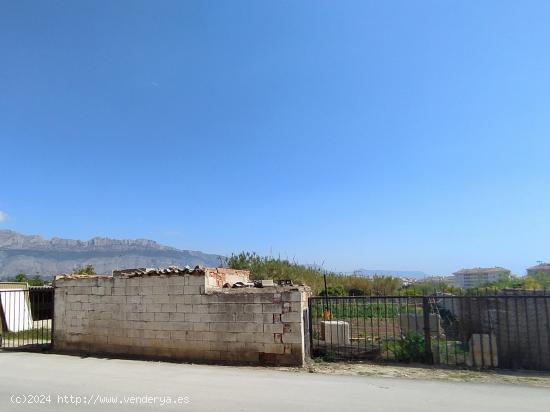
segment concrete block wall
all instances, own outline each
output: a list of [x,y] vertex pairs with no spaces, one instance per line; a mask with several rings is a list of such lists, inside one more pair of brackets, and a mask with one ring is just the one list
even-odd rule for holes
[[286,365],[303,365],[306,341],[304,334],[308,292],[306,288],[287,287],[228,289],[207,286],[210,282],[207,275],[195,274],[128,277],[124,276],[66,277],[55,280],[54,348],[61,351],[127,355],[204,362]]

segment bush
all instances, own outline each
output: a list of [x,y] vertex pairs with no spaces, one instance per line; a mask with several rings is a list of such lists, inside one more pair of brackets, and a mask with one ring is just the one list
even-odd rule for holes
[[75,270],[74,274],[81,275],[87,275],[91,276],[96,275],[95,269],[94,269],[93,265],[87,265],[83,267],[79,267],[79,268]]
[[[346,292],[343,286],[341,285],[336,285],[334,286],[328,286],[327,288],[327,292],[328,296],[346,296]],[[325,296],[325,290],[321,291],[319,295],[321,296]]]
[[425,339],[421,334],[411,333],[402,338],[401,340],[391,343],[388,349],[392,350],[397,361],[404,362],[425,362],[427,358],[425,350]]

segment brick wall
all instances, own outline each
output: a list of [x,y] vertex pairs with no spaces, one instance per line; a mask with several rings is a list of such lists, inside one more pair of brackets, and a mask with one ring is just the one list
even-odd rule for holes
[[128,277],[124,274],[107,277],[63,277],[55,280],[54,345],[56,350],[126,355],[206,362],[290,365],[303,365],[305,355],[304,322],[307,306],[307,288],[288,287],[225,289],[207,286],[213,283],[204,272],[186,274]]

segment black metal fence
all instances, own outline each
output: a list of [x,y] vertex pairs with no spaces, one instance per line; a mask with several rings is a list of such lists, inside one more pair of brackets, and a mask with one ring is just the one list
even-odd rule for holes
[[0,347],[5,349],[10,348],[18,348],[49,347],[52,342],[52,330],[54,299],[54,289],[50,287],[32,287],[28,289],[12,288],[0,289]]
[[413,362],[479,368],[500,368],[550,370],[550,295],[545,292],[504,292],[471,296],[447,294],[424,296],[382,296],[314,297],[309,299],[309,336],[312,356],[332,360],[353,360],[366,359],[380,361]]

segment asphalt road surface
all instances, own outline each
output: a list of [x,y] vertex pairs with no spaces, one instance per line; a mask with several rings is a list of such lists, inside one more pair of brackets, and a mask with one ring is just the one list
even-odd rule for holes
[[312,374],[299,372],[283,372],[264,368],[209,366],[126,360],[87,358],[48,354],[0,352],[0,411],[164,411],[180,410],[197,411],[275,411],[279,412],[302,411],[400,411],[444,412],[455,411],[550,411],[550,389],[504,384],[481,384],[382,378]]

